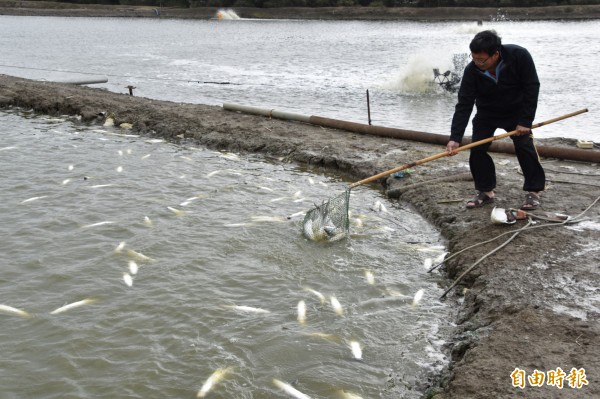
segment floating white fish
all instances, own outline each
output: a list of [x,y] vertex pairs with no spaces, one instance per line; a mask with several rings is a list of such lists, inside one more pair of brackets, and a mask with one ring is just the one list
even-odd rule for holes
[[286,218],[282,216],[252,216],[251,219],[255,222],[282,222],[286,220]]
[[82,226],[81,228],[85,229],[88,228],[96,227],[104,225],[112,224],[116,223],[112,221],[101,221],[103,222],[99,222]]
[[424,293],[424,289],[419,289],[414,296],[412,304],[414,306],[418,305],[422,298]]
[[62,313],[84,305],[94,303],[96,300],[92,298],[86,298],[86,299],[68,304],[58,308],[49,313],[54,315]]
[[133,283],[133,279],[131,275],[128,273],[123,273],[123,280],[125,284],[129,287],[132,287]]
[[214,171],[213,171],[207,174],[206,177],[209,178],[221,172],[220,170],[216,170]]
[[118,154],[119,156],[123,156],[123,151],[122,150],[118,150]]
[[296,191],[293,195],[294,198],[300,198],[302,196],[302,192],[300,191]]
[[122,166],[118,166],[116,169],[117,173],[121,173],[123,171],[123,167]]
[[154,144],[157,143],[162,143],[165,141],[162,139],[148,139],[150,140],[145,140],[146,143]]
[[288,394],[297,399],[311,399],[311,397],[299,391],[290,385],[284,382],[274,378],[272,381],[275,386],[276,386]]
[[340,315],[340,316],[344,314],[344,311],[338,299],[334,296],[330,296],[330,302],[336,314]]
[[449,252],[444,252],[439,255],[433,260],[433,263],[437,265],[437,264],[442,263],[445,259],[445,258],[448,253]]
[[271,192],[273,192],[275,191],[271,188],[263,186],[259,186],[259,189]]
[[340,337],[336,336],[337,335],[332,334],[317,332],[311,332],[313,333],[309,333],[308,335],[324,339],[332,341],[336,341],[336,342],[340,341]]
[[309,184],[313,185],[314,183],[315,185],[315,182],[313,178],[312,177],[308,177],[308,180]]
[[32,197],[24,200],[20,203],[22,204],[39,200],[48,197],[46,196],[35,196],[37,197]]
[[66,178],[68,179],[64,179],[62,182],[62,185],[64,185],[68,184],[71,180],[70,178]]
[[174,213],[177,216],[181,216],[185,214],[185,211],[181,210],[168,206],[167,205],[167,209]]
[[22,317],[30,317],[29,313],[23,310],[6,305],[2,304],[0,304],[0,311],[3,312],[18,315]]
[[144,216],[144,224],[148,226],[152,226],[153,224],[152,220],[147,216]]
[[306,320],[306,306],[304,301],[300,300],[297,305],[297,319],[300,324],[304,324]]
[[74,169],[74,165],[70,164],[69,166],[68,164],[68,170],[71,171]]
[[224,227],[241,227],[249,225],[246,223],[232,223],[230,224],[225,224]]
[[299,198],[292,201],[295,203],[299,203],[305,201],[305,198]]
[[11,146],[7,147],[0,148],[0,151],[4,151],[13,149],[17,149],[17,147]]
[[362,360],[362,349],[358,341],[350,341],[349,344],[353,357],[358,360]]
[[265,309],[248,306],[240,305],[225,305],[225,307],[230,309],[251,313],[261,313],[263,314],[270,313],[270,311]]
[[115,253],[121,253],[126,244],[125,242],[120,242],[116,248],[115,249]]
[[220,368],[214,371],[211,375],[205,382],[197,394],[197,398],[204,398],[209,391],[221,380],[232,370],[232,366],[227,368]]
[[150,157],[151,155],[152,154],[147,154],[143,156],[142,155],[141,159],[144,160]]
[[324,304],[326,300],[326,297],[321,293],[311,288],[306,287],[304,290],[310,292],[319,298],[321,304]]
[[338,390],[335,397],[339,399],[363,399],[362,397],[356,394],[351,392],[347,392],[343,390]]
[[[128,154],[132,154],[132,149],[127,149],[126,152]],[[132,135],[135,137],[137,137],[137,135]]]
[[365,277],[368,283],[368,284],[373,285],[374,283],[374,276],[372,272],[368,270],[365,270]]
[[97,185],[93,185],[89,187],[91,188],[101,188],[110,187],[114,185],[112,184],[99,184]]
[[271,199],[270,202],[279,202],[287,198],[285,197],[276,197],[278,198]]
[[144,261],[151,262],[155,260],[143,254],[136,251],[130,249],[126,252],[129,257],[136,259],[139,261]]
[[297,212],[288,216],[288,219],[292,219],[292,218],[300,216],[303,216],[307,213],[304,211],[301,211]]
[[429,270],[432,267],[433,263],[433,259],[429,258],[426,258],[424,261],[423,266],[425,270]]
[[128,263],[129,270],[131,274],[132,275],[136,275],[138,271],[138,266],[136,262],[132,260],[131,259]]

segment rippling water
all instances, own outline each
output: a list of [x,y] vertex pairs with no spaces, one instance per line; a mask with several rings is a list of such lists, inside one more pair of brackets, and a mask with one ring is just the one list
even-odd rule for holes
[[[271,379],[297,383],[296,388],[315,398],[331,398],[341,389],[369,398],[419,398],[416,388],[428,372],[441,368],[447,362],[439,349],[448,331],[449,309],[437,299],[441,293],[436,277],[425,273],[424,262],[444,251],[439,234],[410,209],[388,203],[379,192],[364,187],[352,191],[351,208],[354,219],[351,239],[329,246],[308,241],[300,235],[301,214],[324,199],[342,192],[348,183],[329,175],[258,157],[215,152],[191,145],[176,145],[127,134],[127,130],[83,126],[75,120],[2,112],[0,118],[3,133],[0,143],[0,237],[0,303],[29,312],[31,318],[0,311],[0,366],[2,398],[103,398],[194,397],[207,378],[218,368],[232,367],[232,372],[213,388],[208,397],[251,398],[285,397]],[[58,314],[49,314],[58,307],[89,298],[96,301]],[[297,320],[297,302],[305,301],[308,317],[303,325]],[[362,361],[356,360],[348,343],[357,341],[363,349]],[[342,304],[344,315],[338,315],[329,302],[332,295]],[[270,313],[245,312],[230,306],[246,306],[266,310]],[[424,289],[423,301],[413,307],[413,296]],[[371,208],[379,200],[389,211],[375,212]],[[326,295],[324,304],[307,287]],[[130,260],[138,265],[137,275],[129,269]],[[132,287],[123,280],[125,272],[132,277]],[[375,277],[372,285],[366,277],[368,270]]]
[[[372,124],[448,134],[456,97],[433,86],[433,69],[452,70],[452,55],[466,53],[473,35],[481,29],[495,28],[506,43],[515,43],[527,47],[534,57],[541,83],[541,91],[536,121],[541,122],[584,108],[597,109],[600,87],[593,72],[598,56],[598,21],[507,21],[505,15],[489,16],[500,20],[478,26],[465,15],[465,22],[415,22],[248,20],[225,21],[32,17],[0,16],[1,73],[36,79],[82,78],[94,74],[109,77],[109,83],[96,86],[127,94],[126,86],[133,85],[135,95],[166,100],[219,105],[230,102],[367,123],[366,89],[370,92]],[[590,113],[535,130],[537,137],[563,137],[596,140],[600,122]]]

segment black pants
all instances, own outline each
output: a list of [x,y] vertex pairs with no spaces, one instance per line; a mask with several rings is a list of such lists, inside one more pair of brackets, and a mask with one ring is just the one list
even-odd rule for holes
[[[540,162],[539,156],[533,142],[532,134],[520,136],[511,136],[514,145],[517,158],[523,172],[524,180],[523,190],[530,192],[534,192],[543,191],[545,187],[545,174]],[[471,171],[477,191],[486,192],[492,191],[496,186],[496,179],[495,166],[492,158],[487,152],[491,143],[485,144],[471,148],[469,162]],[[478,141],[493,136],[496,129],[501,128],[508,132],[514,130],[517,124],[516,119],[512,118],[489,118],[476,115],[472,122],[473,128],[473,133],[472,138],[473,142]]]

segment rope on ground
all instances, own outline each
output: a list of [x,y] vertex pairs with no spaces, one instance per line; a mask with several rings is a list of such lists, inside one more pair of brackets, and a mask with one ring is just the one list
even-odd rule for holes
[[[520,233],[527,230],[532,230],[538,228],[553,226],[561,226],[580,222],[587,211],[593,207],[600,199],[600,195],[583,211],[572,219],[567,219],[563,222],[552,224],[546,224],[534,226],[531,226],[532,222],[532,218],[528,217],[528,224],[522,228],[504,233],[486,242],[492,241],[502,236],[510,233],[514,233],[510,238],[498,247],[483,256],[457,278],[449,288],[442,294],[440,298],[444,298],[460,281],[465,276],[477,266],[485,259],[505,246]],[[481,245],[483,243],[480,243],[470,247],[471,248],[477,245]],[[459,252],[465,251],[463,250]],[[434,267],[440,266],[438,265]]]
[[[474,244],[459,251],[452,254],[439,263],[435,265],[428,270],[428,274],[433,271],[442,265],[449,260],[453,258],[461,253],[478,246],[486,244],[492,242],[501,237],[505,235],[511,234],[518,230],[510,230],[512,231],[505,232],[497,236],[485,241]],[[600,199],[600,197],[598,197],[582,212],[578,215],[574,217],[558,223],[546,224],[528,227],[527,230],[545,227],[578,223],[582,220],[583,215],[597,203]],[[544,220],[548,219],[541,217],[537,216],[535,217]]]
[[489,252],[483,256],[457,278],[449,288],[441,295],[440,299],[444,298],[460,281],[464,277],[484,260],[489,256],[496,252],[507,245],[519,234],[530,226],[532,222],[532,218],[529,218],[527,225],[522,228],[517,230],[511,237],[502,244],[493,250]]

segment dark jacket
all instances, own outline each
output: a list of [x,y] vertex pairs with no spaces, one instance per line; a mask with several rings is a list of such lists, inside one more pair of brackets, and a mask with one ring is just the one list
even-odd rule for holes
[[506,118],[517,119],[517,124],[527,127],[532,125],[536,111],[540,84],[532,57],[525,48],[515,45],[502,45],[500,51],[501,58],[503,62],[497,81],[486,75],[471,61],[465,68],[458,95],[458,100],[452,122],[450,140],[461,142],[475,103],[477,109],[477,117],[499,119]]

